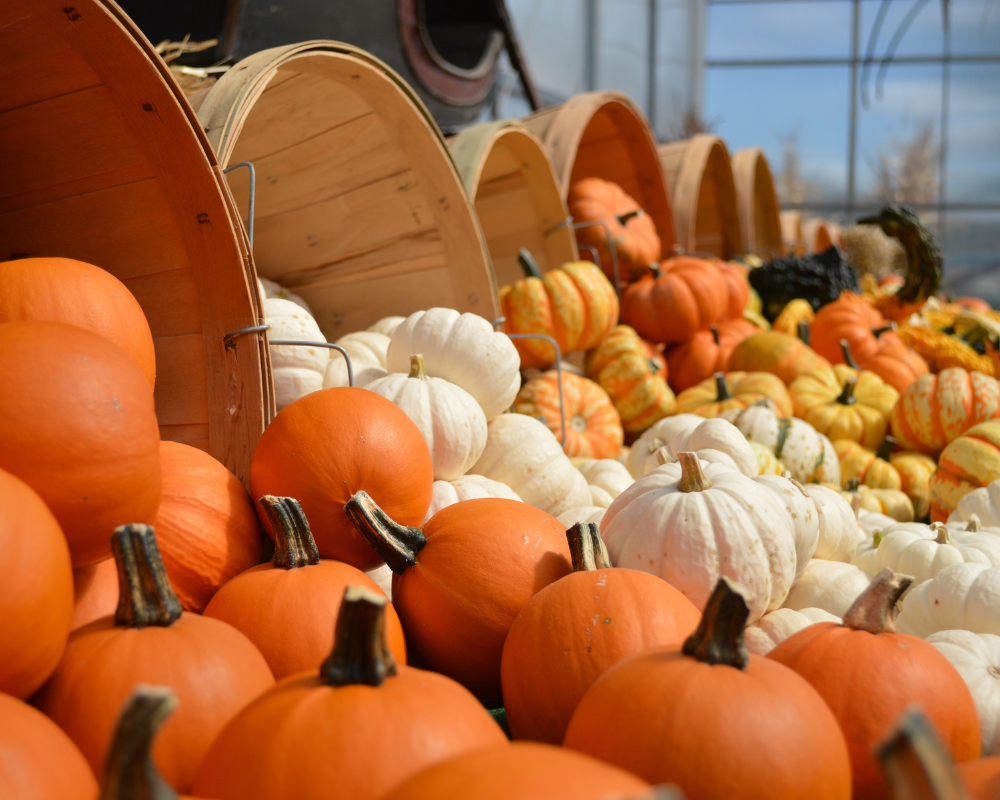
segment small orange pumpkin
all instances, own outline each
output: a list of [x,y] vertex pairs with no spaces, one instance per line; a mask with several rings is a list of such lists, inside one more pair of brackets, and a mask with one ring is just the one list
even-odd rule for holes
[[842,487],[847,488],[849,483],[853,478],[858,484],[878,489],[889,489],[902,490],[902,480],[897,470],[890,461],[892,451],[896,443],[891,436],[885,438],[876,452],[851,439],[835,439],[833,443],[840,466]]
[[624,440],[622,421],[607,392],[595,382],[569,372],[562,374],[563,402],[561,407],[559,392],[559,376],[555,369],[529,381],[522,387],[514,401],[514,412],[540,419],[561,442],[563,427],[562,413],[564,409],[566,439],[564,450],[568,456],[597,459],[617,457]]
[[759,332],[755,330],[732,350],[727,367],[733,371],[764,371],[777,375],[788,386],[799,376],[831,365],[828,361],[813,350],[799,338],[775,331],[767,331]]
[[915,519],[922,520],[928,516],[931,498],[929,481],[931,476],[937,467],[937,461],[925,454],[910,450],[894,451],[890,458],[890,463],[897,471],[901,480],[901,489],[911,500],[914,510]]
[[940,455],[937,469],[931,476],[929,483],[931,497],[930,512],[932,522],[945,522],[963,496],[1000,478],[1000,420],[992,420],[972,427],[947,445]]
[[73,570],[74,604],[71,626],[71,632],[76,630],[102,617],[113,615],[118,605],[119,596],[118,572],[114,557]]
[[[730,368],[731,355],[747,337],[752,337],[760,330],[749,321],[742,319],[728,319],[695,334],[687,341],[670,347],[666,352],[668,364],[670,386],[676,392],[680,393],[710,378],[717,372],[724,372]],[[760,371],[756,370],[735,369],[733,371]]]
[[792,417],[792,401],[787,388],[777,376],[764,372],[731,372],[727,374],[718,372],[711,378],[682,392],[678,397],[676,413],[692,413],[708,418],[714,418],[731,409],[741,410],[763,400],[769,400],[781,417]]

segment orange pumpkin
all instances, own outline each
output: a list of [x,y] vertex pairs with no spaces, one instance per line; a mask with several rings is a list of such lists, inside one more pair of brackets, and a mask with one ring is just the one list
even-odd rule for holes
[[74,568],[94,563],[110,555],[109,534],[118,525],[134,522],[152,522],[160,501],[161,481],[158,428],[151,389],[140,368],[124,351],[99,335],[75,326],[52,322],[10,322],[0,326],[0,467],[19,477],[39,494],[59,523],[67,540]]
[[185,610],[201,613],[214,594],[226,581],[260,562],[262,537],[253,504],[247,491],[235,476],[219,462],[201,450],[176,442],[160,442],[163,485],[161,502],[153,523],[168,576]]
[[444,676],[395,663],[385,636],[385,597],[351,585],[343,595],[332,652],[317,670],[285,678],[239,713],[220,734],[203,761],[194,785],[197,795],[222,800],[265,800],[290,797],[299,800],[377,800],[396,785],[426,767],[455,756],[505,742],[503,733],[487,712],[465,689]]
[[500,664],[504,643],[511,624],[532,596],[549,584],[571,572],[570,555],[563,526],[554,517],[527,504],[499,498],[469,499],[441,509],[421,530],[397,524],[362,491],[345,506],[348,515],[371,546],[379,552],[394,573],[393,600],[411,646],[421,663],[459,681],[486,703],[501,700]]
[[3,797],[12,800],[94,800],[98,795],[98,786],[92,770],[72,740],[51,720],[33,707],[4,693],[0,693],[0,787],[3,791]]
[[0,567],[0,691],[24,699],[30,697],[56,668],[69,636],[73,604],[72,570],[67,545],[58,523],[41,499],[27,484],[4,470],[0,470],[0,552],[4,553]]
[[951,513],[956,510],[959,501],[963,496],[1000,478],[1000,420],[994,420],[974,426],[947,445],[940,455],[937,470],[930,476],[929,485],[931,498],[930,509],[932,522],[945,522]]
[[674,413],[675,401],[674,394],[666,384],[667,362],[662,353],[657,351],[655,346],[642,340],[630,326],[617,325],[596,348],[588,352],[585,361],[585,372],[588,378],[596,382],[607,392],[620,416],[625,433],[639,434],[660,419]]
[[727,301],[725,316],[732,319],[741,318],[748,304],[750,287],[744,271],[733,264],[718,260],[712,261],[722,277],[726,287],[726,297]]
[[834,439],[833,443],[840,466],[842,488],[847,488],[849,483],[853,478],[859,484],[873,488],[902,490],[902,481],[898,471],[890,462],[891,452],[896,443],[891,436],[885,438],[876,452],[867,448],[856,441],[848,439]]
[[[220,619],[245,634],[262,653],[277,680],[296,673],[312,670],[333,648],[333,636],[344,592],[348,585],[360,586],[377,595],[385,595],[375,582],[364,573],[345,563],[320,559],[306,518],[299,504],[292,498],[265,497],[260,500],[278,537],[272,562],[255,566],[226,583],[211,600],[204,612],[204,616]],[[390,603],[386,608],[386,634],[393,656],[401,663],[406,663],[406,649],[402,626]]]
[[104,617],[72,633],[56,671],[34,699],[34,703],[66,732],[79,748],[95,773],[100,777],[120,709],[138,683],[170,686],[180,699],[180,709],[156,745],[156,764],[167,780],[181,791],[189,791],[201,760],[214,738],[238,711],[273,684],[273,678],[262,655],[242,633],[221,621],[183,612],[162,565],[152,528],[146,525],[119,526],[112,538],[119,574],[128,591],[123,594],[114,617]]
[[906,345],[896,333],[888,332],[879,336],[879,346],[874,355],[865,361],[864,368],[878,375],[887,383],[900,392],[904,391],[917,379],[929,373],[928,363],[915,351]]
[[696,333],[687,341],[669,348],[666,352],[670,387],[678,393],[690,388],[710,378],[717,372],[726,372],[731,360],[731,355],[744,340],[757,334],[758,328],[750,322],[743,319],[723,320],[709,330]]
[[74,631],[102,617],[114,614],[118,604],[119,594],[118,572],[114,557],[90,565],[73,570],[74,604],[70,630]]
[[643,337],[659,343],[668,344],[687,341],[695,334],[726,318],[729,308],[729,292],[725,278],[713,261],[687,256],[677,256],[656,265],[623,292],[621,300],[621,321],[631,326]]
[[84,328],[104,337],[122,349],[136,362],[152,387],[155,382],[155,356],[152,334],[139,303],[124,284],[112,274],[88,263],[64,258],[26,258],[0,263],[0,323],[26,320],[60,322]]
[[1000,794],[1000,756],[993,756],[973,761],[968,761],[957,765],[961,779],[971,796],[971,800],[995,800]]
[[674,783],[690,798],[727,798],[731,800],[790,800],[797,798],[849,800],[850,776],[847,749],[834,717],[814,689],[790,670],[764,658],[747,654],[743,631],[749,612],[743,590],[722,579],[709,599],[700,627],[681,648],[657,649],[631,657],[604,673],[583,697],[570,722],[564,745],[629,770],[652,783]]
[[[616,248],[621,280],[625,284],[635,273],[661,258],[661,242],[651,217],[640,208],[639,204],[615,183],[594,177],[577,180],[571,187],[567,199],[569,211],[575,222],[604,221]],[[602,269],[608,278],[614,278],[613,265],[608,243],[608,233],[603,226],[593,225],[577,229],[576,234],[579,244],[595,247],[598,251]]]
[[545,587],[526,604],[512,625],[504,646],[501,670],[504,706],[512,736],[561,745],[570,717],[586,691],[605,670],[627,657],[654,647],[679,646],[698,624],[700,612],[681,592],[655,575],[631,569],[613,569],[596,524],[579,523],[567,532],[575,572]]
[[913,579],[883,570],[847,611],[842,624],[818,622],[780,643],[767,657],[794,670],[812,684],[833,711],[842,730],[850,753],[854,800],[872,800],[890,797],[888,787],[871,750],[910,705],[920,705],[955,759],[962,762],[980,756],[980,730],[975,705],[962,677],[934,647],[918,637],[895,633],[895,605]]
[[992,311],[991,305],[986,301],[980,298],[963,296],[954,299],[954,303],[964,308],[984,314]]
[[775,331],[755,332],[747,337],[732,350],[727,369],[747,372],[760,371],[769,372],[778,376],[788,386],[799,376],[831,365],[826,359],[820,356],[799,338]]
[[514,742],[509,745],[484,749],[446,761],[422,771],[385,796],[384,800],[510,800],[609,800],[613,798],[651,798],[648,784],[632,774],[584,755],[558,747],[528,742]]
[[520,390],[513,404],[514,412],[538,418],[551,430],[558,440],[562,439],[564,410],[566,439],[564,450],[568,456],[598,459],[617,457],[624,440],[624,434],[621,419],[606,391],[595,382],[569,372],[562,374],[563,406],[560,405],[558,372],[551,370],[527,382]]
[[780,417],[792,417],[792,400],[787,388],[777,376],[764,372],[731,372],[727,374],[719,372],[712,377],[684,391],[678,396],[676,413],[692,413],[708,418],[714,418],[731,409],[741,410],[763,400],[770,400]]
[[[499,294],[504,331],[508,333],[530,333],[548,335],[556,340],[563,356],[572,351],[586,350],[596,346],[618,321],[619,305],[614,288],[598,267],[589,262],[567,263],[542,275],[537,265],[526,250],[522,249],[519,259],[527,277],[501,289]],[[531,339],[518,339],[513,341],[521,357],[522,367],[543,367],[555,362],[555,352],[549,343]]]
[[[377,394],[358,388],[333,388],[310,393],[281,410],[261,436],[251,464],[251,491],[254,499],[266,495],[296,497],[306,514],[321,557],[344,561],[364,571],[381,565],[381,559],[355,530],[342,509],[355,492],[365,490],[403,525],[419,525],[431,503],[433,487],[433,467],[428,447],[419,429],[398,406]],[[267,534],[275,538],[258,498],[256,510]]]
[[938,375],[927,375],[917,380],[902,394],[891,415],[892,434],[904,448],[924,452],[936,457],[948,444],[970,428],[979,423],[1000,417],[1000,383],[992,377],[955,367],[941,371]]

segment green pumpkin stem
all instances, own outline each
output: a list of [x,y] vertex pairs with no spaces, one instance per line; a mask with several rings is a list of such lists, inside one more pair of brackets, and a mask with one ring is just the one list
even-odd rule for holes
[[851,405],[857,402],[856,398],[854,395],[857,383],[856,379],[852,378],[848,378],[845,382],[841,394],[836,398],[836,402],[843,405]]
[[153,741],[166,718],[173,712],[178,703],[175,693],[170,688],[140,684],[127,701],[118,719],[106,759],[98,800],[177,800],[178,794],[161,776],[152,757]]
[[636,209],[617,216],[619,224],[626,226],[631,219],[643,216],[645,212],[640,208]]
[[843,626],[858,630],[863,630],[874,634],[895,632],[896,603],[914,581],[912,577],[894,573],[884,568],[874,579],[867,589],[860,594],[843,617]]
[[580,522],[568,529],[566,533],[571,555],[573,571],[577,572],[611,568],[612,566],[606,547],[597,524]]
[[873,534],[873,548],[877,549],[885,535],[884,531],[880,530],[876,530]]
[[411,354],[410,359],[410,368],[408,377],[423,380],[427,379],[425,364],[424,359],[422,354]]
[[896,330],[896,322],[891,322],[884,326],[879,328],[871,329],[871,334],[877,338],[884,333]]
[[887,435],[882,443],[876,453],[876,457],[888,462],[890,461],[891,455],[898,441],[891,436]]
[[360,534],[387,564],[395,574],[403,574],[405,570],[416,564],[416,557],[427,541],[419,528],[403,526],[392,520],[365,491],[361,491],[352,496],[344,508],[346,514]]
[[267,495],[260,497],[260,502],[270,523],[274,536],[275,546],[272,563],[275,568],[291,569],[318,564],[320,557],[306,515],[297,500],[289,497],[278,497]]
[[705,475],[700,462],[696,454],[692,452],[679,452],[676,457],[681,466],[681,477],[678,484],[678,490],[685,493],[708,490],[712,485],[711,480]]
[[731,666],[741,670],[747,668],[749,657],[745,642],[745,626],[750,614],[745,591],[742,586],[723,577],[717,583],[705,607],[701,621],[696,631],[684,643],[682,650],[683,654],[693,657],[703,663]]
[[721,402],[732,398],[726,383],[724,372],[715,372],[714,377],[716,384],[717,398],[717,402]]
[[331,654],[320,667],[320,679],[326,686],[337,687],[352,685],[381,686],[387,677],[396,675],[397,667],[395,659],[388,645],[385,627],[385,612],[388,601],[386,597],[359,586],[347,586],[338,615],[335,631],[334,646]]
[[911,707],[904,714],[895,727],[875,748],[875,754],[894,800],[969,800],[969,795],[954,765],[953,760],[922,712],[917,707]]
[[841,339],[839,343],[841,348],[845,363],[851,368],[857,370],[861,369],[856,362],[850,349],[849,342],[845,339]]
[[860,481],[857,477],[853,477],[848,479],[844,485],[844,489],[849,492],[854,493],[859,492]]
[[654,280],[662,277],[662,271],[659,265],[655,263],[648,264],[648,268]]
[[808,346],[810,344],[811,330],[809,321],[805,320],[800,320],[798,324],[798,337],[802,342]]
[[710,328],[715,346],[720,346],[720,340],[718,326],[714,324]]
[[526,277],[531,278],[542,278],[542,274],[538,265],[529,250],[525,248],[520,248],[518,255],[518,261]]
[[152,626],[169,627],[182,615],[182,607],[169,581],[156,540],[153,527],[145,524],[129,524],[117,527],[111,539],[119,580],[119,600],[115,615],[115,625],[142,628]]

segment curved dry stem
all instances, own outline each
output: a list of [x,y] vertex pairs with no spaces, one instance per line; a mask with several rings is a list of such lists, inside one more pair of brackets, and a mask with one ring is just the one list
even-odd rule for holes
[[843,617],[843,626],[858,630],[862,630],[874,634],[895,632],[896,604],[912,583],[913,577],[894,573],[884,568],[874,579],[867,589],[860,594]]
[[424,359],[422,354],[411,354],[410,359],[410,368],[408,376],[410,378],[414,378],[423,380],[427,379],[425,364]]
[[291,569],[318,564],[320,557],[306,516],[300,504],[294,498],[265,495],[260,498],[260,502],[270,522],[275,542],[275,549],[272,561],[274,567],[282,569]]
[[706,605],[700,624],[694,634],[685,641],[681,652],[704,663],[730,666],[741,670],[747,668],[749,657],[745,642],[745,628],[749,613],[746,590],[742,586],[723,577],[718,582]]
[[698,491],[704,491],[712,487],[712,482],[705,474],[695,452],[682,452],[677,454],[677,459],[681,466],[681,477],[678,483],[678,490],[686,493]]
[[420,529],[400,525],[391,519],[365,491],[354,494],[345,506],[345,512],[358,531],[386,563],[395,574],[403,574],[407,568],[416,565],[416,557],[427,541]]
[[571,555],[573,572],[612,568],[609,555],[597,524],[580,522],[568,529],[566,533]]
[[714,374],[716,385],[717,396],[716,401],[721,402],[732,398],[732,396],[726,383],[725,374],[722,372],[718,372]]
[[115,615],[115,625],[142,628],[152,626],[169,627],[182,615],[182,607],[169,581],[156,540],[153,527],[145,524],[130,524],[117,527],[111,539],[119,580],[119,600]]
[[163,723],[178,705],[175,693],[169,687],[149,686],[140,684],[126,703],[117,722],[107,756],[98,800],[177,800],[179,794],[161,777],[152,757],[153,742]]
[[335,687],[355,685],[381,686],[386,678],[397,674],[396,661],[388,645],[385,627],[385,611],[388,601],[386,597],[359,586],[347,586],[337,619],[333,651],[320,667],[320,678],[325,685]]
[[906,711],[891,732],[873,748],[877,759],[895,800],[969,800],[969,795],[958,774],[951,757],[924,715],[917,707],[913,706]]

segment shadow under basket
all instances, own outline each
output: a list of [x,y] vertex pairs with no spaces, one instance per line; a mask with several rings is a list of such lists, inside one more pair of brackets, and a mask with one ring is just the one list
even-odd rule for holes
[[655,138],[642,112],[624,95],[610,90],[576,95],[561,105],[540,111],[524,119],[523,123],[545,143],[564,198],[573,184],[582,178],[596,177],[616,183],[651,216],[661,240],[661,253],[664,258],[672,254],[675,242],[674,220],[668,193],[661,167]]
[[732,155],[731,163],[737,198],[737,207],[744,244],[741,252],[757,254],[766,261],[785,254],[780,217],[780,208],[770,169],[764,153],[759,148],[747,148]]
[[184,95],[151,45],[116,5],[98,0],[0,0],[0,79],[4,88],[0,102],[0,259],[27,257],[67,257],[95,264],[120,278],[140,303],[152,331],[156,360],[155,402],[161,437],[205,449],[247,483],[254,446],[274,412],[268,352],[258,336],[243,336],[224,343],[225,334],[261,323],[262,313],[246,244],[218,163]]
[[568,223],[569,213],[544,146],[538,138],[518,122],[509,120],[472,126],[447,141],[468,195],[472,199],[488,248],[498,286],[508,285],[525,276],[517,260],[520,248],[528,248],[543,272],[579,258],[573,232]]
[[658,149],[662,169],[669,189],[678,244],[688,252],[709,253],[723,259],[728,259],[741,253],[743,243],[730,156],[723,139],[707,134],[699,134],[689,139],[660,145]]
[[[257,274],[276,281],[308,301],[321,329],[330,342],[349,332],[364,329],[380,318],[440,306],[476,313],[491,321],[499,317],[499,305],[484,238],[439,129],[419,99],[397,74],[373,56],[351,45],[328,41],[314,41],[258,52],[235,65],[208,93],[197,112],[222,165],[251,162],[256,169],[254,256]],[[242,168],[227,175],[245,220],[250,172]]]

